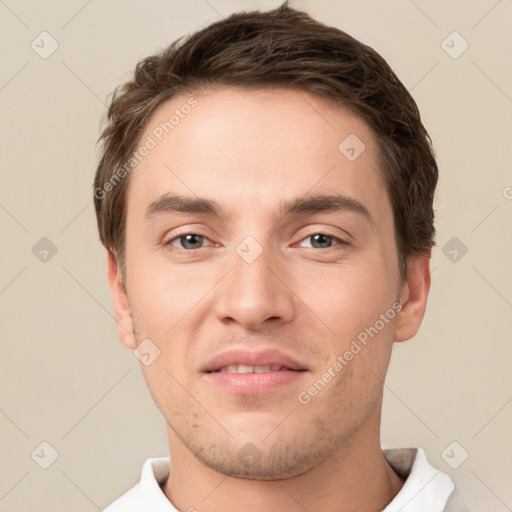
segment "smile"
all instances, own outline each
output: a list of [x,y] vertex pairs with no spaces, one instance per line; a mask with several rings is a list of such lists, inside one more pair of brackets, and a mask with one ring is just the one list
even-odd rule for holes
[[241,364],[236,365],[230,365],[222,367],[209,373],[221,372],[236,373],[240,374],[257,373],[261,373],[277,371],[292,371],[291,369],[281,365],[263,365],[257,366]]

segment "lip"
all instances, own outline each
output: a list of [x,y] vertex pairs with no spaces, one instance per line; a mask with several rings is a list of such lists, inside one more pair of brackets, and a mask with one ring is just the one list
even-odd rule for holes
[[[206,373],[215,371],[227,366],[240,364],[254,366],[280,365],[295,371],[307,370],[308,369],[293,358],[293,357],[276,349],[261,349],[257,350],[237,349],[232,349],[218,354],[211,359],[204,367],[202,371]],[[271,374],[276,372],[267,372]]]
[[[291,356],[275,349],[263,349],[250,351],[246,349],[233,349],[214,356],[203,368],[204,376],[210,383],[228,392],[239,395],[259,395],[273,392],[304,377],[308,369]],[[233,373],[216,371],[223,367],[238,364],[256,366],[278,365],[289,369],[257,373]]]
[[244,395],[255,396],[274,392],[287,385],[297,382],[305,376],[306,371],[280,370],[261,373],[251,373],[243,374],[223,372],[205,373],[204,376],[209,383],[219,387],[225,391],[237,395]]

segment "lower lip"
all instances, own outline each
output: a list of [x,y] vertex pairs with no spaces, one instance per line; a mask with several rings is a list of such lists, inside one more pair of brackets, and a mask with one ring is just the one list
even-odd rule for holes
[[258,395],[273,392],[286,385],[294,382],[301,378],[305,371],[279,370],[281,371],[273,371],[258,373],[244,373],[214,372],[205,374],[208,380],[214,384],[232,393],[243,395]]

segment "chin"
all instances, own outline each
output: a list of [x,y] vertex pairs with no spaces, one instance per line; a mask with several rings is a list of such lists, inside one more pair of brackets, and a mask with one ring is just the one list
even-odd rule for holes
[[276,435],[272,441],[268,433],[272,431],[267,428],[264,432],[261,431],[252,436],[244,432],[243,440],[230,438],[219,440],[209,436],[207,441],[199,438],[189,439],[187,446],[196,459],[206,466],[220,473],[236,478],[259,480],[279,480],[298,476],[321,464],[328,457],[333,445],[331,441],[326,440],[320,441],[316,435],[305,435],[304,428],[294,436],[289,432],[285,438]]
[[238,453],[234,453],[230,458],[226,456],[216,459],[202,453],[198,458],[202,463],[214,470],[221,473],[234,478],[269,481],[280,480],[298,476],[307,471],[310,467],[303,467],[297,464],[295,457],[291,457],[288,459],[265,456],[263,456],[257,461],[251,461],[247,456],[245,461],[238,458]]

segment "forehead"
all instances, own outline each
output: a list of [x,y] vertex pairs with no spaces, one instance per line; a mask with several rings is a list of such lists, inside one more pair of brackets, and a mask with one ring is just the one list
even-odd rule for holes
[[139,147],[150,144],[151,148],[132,173],[128,195],[128,212],[138,209],[138,216],[159,197],[167,193],[193,195],[215,200],[230,210],[280,208],[283,199],[295,197],[311,192],[318,194],[337,193],[357,199],[377,216],[389,213],[389,205],[380,173],[379,157],[374,135],[366,123],[356,114],[314,94],[288,88],[246,89],[224,86],[207,89],[191,96],[177,96],[159,106],[149,121],[141,137]]

